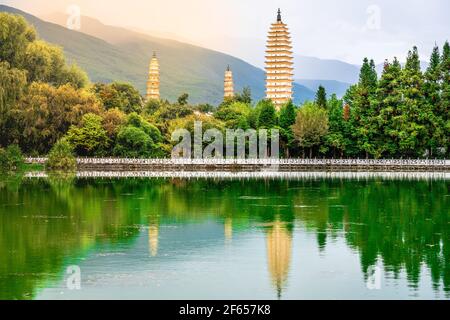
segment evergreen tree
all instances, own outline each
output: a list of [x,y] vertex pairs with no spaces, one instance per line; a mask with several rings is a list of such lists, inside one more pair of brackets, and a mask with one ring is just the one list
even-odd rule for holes
[[236,93],[235,97],[232,100],[250,105],[252,102],[252,96],[250,87],[247,86],[243,88],[242,93]]
[[324,108],[328,107],[327,106],[327,98],[326,91],[324,87],[320,85],[316,94],[316,98],[315,102],[317,106]]
[[402,96],[400,79],[402,68],[396,57],[392,64],[387,61],[385,62],[383,72],[377,90],[377,116],[376,114],[379,134],[376,149],[376,153],[379,157],[383,156],[390,157],[397,157],[400,132],[400,128],[398,127],[399,119],[401,116],[401,110]]
[[361,68],[359,79],[359,86],[364,89],[368,91],[369,93],[373,93],[376,89],[377,85],[377,76],[376,67],[374,61],[375,60],[370,60],[370,63],[367,57],[363,60],[363,64]]
[[270,100],[265,100],[260,109],[258,119],[258,128],[261,129],[270,129],[276,126],[277,124],[277,119],[276,112],[275,108],[273,104]]
[[177,101],[180,106],[184,106],[188,104],[189,94],[185,93],[183,93],[177,100]]
[[342,156],[345,149],[345,145],[344,141],[343,130],[344,117],[343,113],[342,100],[337,99],[336,95],[334,93],[328,102],[329,131],[325,138],[327,150],[329,148],[333,149],[331,154],[334,158],[337,157],[337,151],[339,151],[339,155]]
[[405,67],[402,71],[401,79],[402,91],[402,99],[400,116],[398,117],[399,141],[399,149],[402,155],[409,157],[419,157],[423,156],[426,150],[429,133],[427,129],[427,124],[430,119],[430,110],[428,110],[423,94],[423,90],[424,78],[420,68],[420,60],[417,47],[414,47],[412,51],[409,51]]
[[284,105],[281,109],[280,111],[279,122],[280,127],[287,129],[291,127],[295,122],[296,116],[296,109],[292,101],[290,101]]
[[424,75],[425,79],[423,90],[426,105],[425,108],[429,111],[427,127],[428,133],[427,149],[430,156],[435,156],[439,154],[439,149],[445,146],[445,126],[442,112],[441,93],[440,91],[441,87],[440,81],[441,75],[441,57],[439,52],[439,48],[435,45],[431,56],[429,66]]
[[349,104],[352,111],[352,116],[350,122],[350,126],[354,128],[353,134],[353,138],[356,143],[357,148],[367,156],[368,158],[369,154],[374,155],[376,154],[374,142],[377,131],[377,127],[373,115],[375,112],[376,104],[375,95],[377,87],[377,74],[375,68],[375,63],[365,58],[362,65],[358,84],[350,88],[345,97],[345,101]]
[[442,116],[444,128],[444,137],[445,141],[446,153],[447,158],[450,158],[450,46],[448,41],[444,44],[441,60],[440,72],[441,90],[441,106],[440,111]]
[[282,107],[280,111],[279,120],[280,131],[282,143],[283,147],[284,145],[285,153],[286,157],[289,157],[290,153],[289,154],[289,149],[293,147],[294,140],[294,136],[292,128],[295,122],[296,118],[296,112],[294,104],[290,101]]

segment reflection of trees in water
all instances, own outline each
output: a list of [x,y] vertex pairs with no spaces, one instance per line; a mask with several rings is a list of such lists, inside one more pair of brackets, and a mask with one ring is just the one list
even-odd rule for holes
[[432,181],[377,181],[318,181],[312,184],[318,189],[316,195],[306,189],[296,195],[296,201],[309,205],[317,206],[317,210],[301,211],[297,214],[297,218],[305,222],[307,226],[320,234],[319,247],[325,246],[328,237],[335,238],[337,233],[344,231],[347,244],[360,253],[362,269],[366,276],[370,266],[374,266],[380,258],[388,272],[398,279],[401,272],[405,270],[410,286],[418,288],[422,265],[427,266],[430,271],[435,291],[443,286],[445,292],[450,292],[450,257],[449,212],[448,183]]
[[[262,182],[253,180],[239,181],[198,180],[126,179],[118,180],[100,179],[65,181],[53,179],[0,182],[0,252],[4,253],[0,262],[0,288],[8,288],[6,292],[0,289],[0,298],[32,298],[38,288],[52,274],[61,274],[67,257],[78,257],[94,245],[105,242],[129,241],[139,233],[139,225],[149,225],[149,249],[151,256],[158,253],[158,225],[166,223],[186,223],[210,220],[223,221],[225,239],[257,225],[266,225],[268,264],[276,289],[286,287],[292,247],[292,229],[295,222],[301,222],[301,226],[316,233],[318,246],[322,250],[334,239],[344,237],[348,245],[360,253],[362,270],[367,273],[368,268],[381,259],[386,269],[398,278],[401,271],[406,271],[410,284],[418,286],[421,265],[428,266],[436,291],[442,286],[450,293],[450,251],[448,182],[442,181],[315,180],[291,181],[270,180]],[[24,274],[19,277],[7,276],[13,274]]]
[[57,281],[64,273],[63,267],[72,261],[67,260],[82,256],[92,247],[103,242],[115,242],[131,240],[139,231],[135,229],[130,229],[121,227],[136,224],[140,219],[139,215],[129,214],[117,208],[112,202],[104,201],[110,191],[107,186],[93,188],[89,186],[80,188],[70,180],[49,179],[51,180],[24,180],[19,187],[12,190],[3,185],[0,189],[0,251],[2,255],[0,261],[0,299],[32,299],[37,293],[38,289],[50,281]]

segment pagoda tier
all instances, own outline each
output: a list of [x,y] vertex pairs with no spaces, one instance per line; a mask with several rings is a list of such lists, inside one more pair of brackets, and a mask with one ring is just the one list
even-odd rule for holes
[[234,96],[234,86],[233,77],[232,70],[231,72],[229,65],[226,71],[225,70],[224,85],[224,99],[232,99]]
[[159,62],[157,58],[156,59],[156,54],[154,53],[149,66],[149,72],[147,84],[146,100],[148,101],[152,99],[156,100],[160,100],[160,71]]

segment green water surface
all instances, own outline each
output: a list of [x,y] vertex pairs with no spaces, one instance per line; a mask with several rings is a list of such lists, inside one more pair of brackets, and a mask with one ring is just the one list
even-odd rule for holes
[[[128,179],[24,178],[0,179],[0,299],[360,299],[450,299],[450,182],[444,179],[394,180],[380,178],[362,179],[312,179],[281,180],[277,179],[239,180]],[[66,269],[74,264],[80,268],[81,289],[73,290],[67,284],[70,277]]]

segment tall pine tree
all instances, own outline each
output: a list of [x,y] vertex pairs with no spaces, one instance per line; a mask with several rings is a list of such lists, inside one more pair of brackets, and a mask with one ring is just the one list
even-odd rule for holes
[[378,85],[377,94],[377,113],[378,139],[376,148],[376,152],[379,156],[392,157],[398,157],[399,141],[400,129],[398,125],[401,114],[400,106],[402,102],[402,96],[400,78],[402,70],[401,65],[396,57],[393,62],[394,63],[385,62],[383,71]]
[[316,94],[316,99],[315,101],[316,105],[322,108],[326,108],[327,106],[327,97],[325,88],[321,85],[320,85]]
[[358,85],[351,88],[346,96],[346,102],[349,103],[352,113],[350,125],[357,129],[353,133],[353,138],[359,150],[363,152],[366,157],[370,155],[376,155],[375,146],[373,142],[377,133],[377,128],[373,118],[374,110],[376,106],[375,94],[377,87],[377,74],[375,68],[375,64],[373,60],[369,61],[366,57],[362,64]]
[[450,158],[450,46],[448,41],[444,44],[441,60],[440,70],[441,92],[441,106],[440,111],[444,124],[444,137],[446,150],[446,154],[447,158]]
[[284,149],[285,156],[289,159],[290,154],[289,149],[293,147],[295,141],[293,132],[292,127],[296,120],[296,110],[294,104],[290,101],[282,107],[280,111],[279,118],[279,122],[281,138],[282,145]]
[[428,139],[427,143],[428,155],[432,157],[438,155],[441,148],[445,146],[445,134],[444,121],[442,112],[441,93],[441,57],[439,52],[439,48],[435,45],[431,56],[429,66],[426,71],[424,76],[425,80],[423,90],[425,101],[425,108],[429,113],[427,118],[428,120],[427,128],[428,134]]
[[428,135],[427,124],[430,120],[430,110],[428,110],[423,93],[424,78],[420,68],[420,61],[417,47],[414,47],[412,51],[409,51],[405,67],[402,71],[401,79],[402,89],[401,115],[399,118],[399,147],[400,151],[404,156],[411,157],[419,157],[423,156],[427,148],[427,144]]

